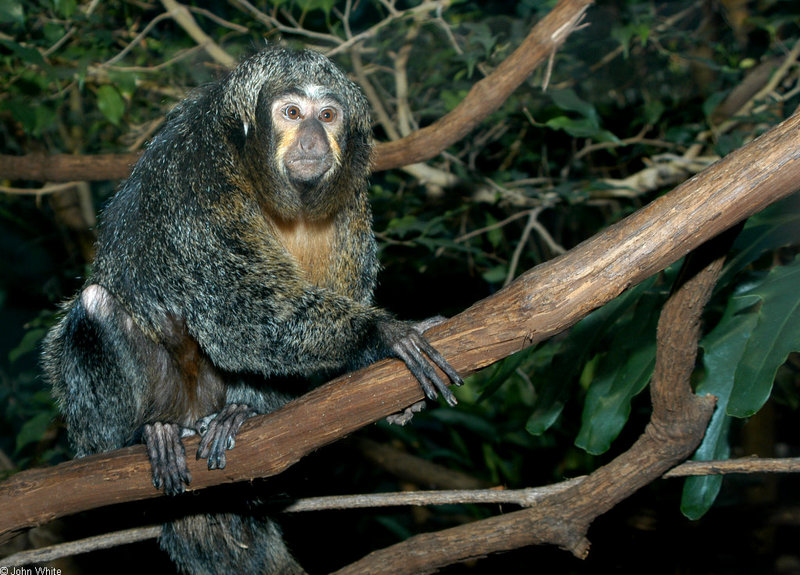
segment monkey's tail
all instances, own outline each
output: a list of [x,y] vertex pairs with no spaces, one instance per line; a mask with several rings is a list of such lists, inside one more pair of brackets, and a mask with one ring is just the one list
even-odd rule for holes
[[160,540],[161,547],[168,553],[181,572],[187,575],[215,575],[221,573],[261,574],[270,575],[307,575],[303,569],[290,554],[282,538],[280,528],[268,518],[236,515],[227,513],[218,513],[187,516],[165,525]]

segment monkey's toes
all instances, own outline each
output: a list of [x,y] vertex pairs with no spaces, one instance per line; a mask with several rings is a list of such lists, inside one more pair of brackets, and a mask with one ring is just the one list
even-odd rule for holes
[[152,470],[152,483],[156,489],[163,489],[166,495],[175,495],[185,492],[185,486],[191,482],[191,476],[185,458],[185,451],[181,439],[181,428],[177,424],[156,422],[152,424],[146,424],[143,429],[143,437]]
[[251,407],[243,404],[228,404],[216,414],[204,418],[198,422],[198,430],[203,435],[196,455],[197,459],[208,458],[208,469],[224,469],[226,465],[226,458],[225,451],[235,446],[235,436],[242,424],[256,413]]

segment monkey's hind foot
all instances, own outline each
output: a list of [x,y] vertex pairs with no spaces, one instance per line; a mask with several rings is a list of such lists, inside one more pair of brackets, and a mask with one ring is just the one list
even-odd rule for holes
[[202,437],[198,448],[197,459],[208,458],[208,469],[224,469],[226,465],[225,451],[231,449],[235,446],[235,436],[242,424],[257,413],[254,409],[244,404],[228,404],[221,410],[198,421],[197,428]]
[[404,426],[411,421],[415,413],[418,413],[424,410],[426,406],[426,400],[421,400],[406,408],[404,411],[396,413],[386,417],[386,421],[390,424]]
[[[166,495],[175,495],[185,492],[185,486],[191,482],[191,476],[186,463],[185,452],[181,437],[187,434],[186,429],[174,423],[157,423],[145,424],[142,432],[152,470],[152,483],[157,490],[163,488]],[[189,434],[194,433],[189,429]]]

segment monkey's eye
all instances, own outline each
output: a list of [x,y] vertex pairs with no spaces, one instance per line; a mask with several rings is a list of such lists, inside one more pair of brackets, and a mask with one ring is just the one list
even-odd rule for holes
[[286,118],[290,120],[298,120],[303,118],[302,112],[298,106],[294,105],[289,105],[284,109],[283,113]]
[[332,108],[323,108],[320,112],[318,116],[319,120],[324,123],[329,123],[333,122],[336,118],[336,110]]

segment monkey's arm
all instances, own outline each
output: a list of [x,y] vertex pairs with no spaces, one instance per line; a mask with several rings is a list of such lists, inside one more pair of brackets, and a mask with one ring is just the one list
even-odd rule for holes
[[[315,286],[306,281],[295,265],[278,259],[264,260],[272,251],[266,249],[245,258],[223,262],[209,271],[214,277],[202,277],[203,286],[186,286],[184,293],[195,299],[185,305],[187,326],[214,364],[230,372],[258,372],[267,376],[324,374],[359,368],[387,357],[396,357],[404,361],[419,382],[428,397],[434,399],[439,392],[451,406],[456,401],[445,379],[459,385],[462,380],[441,354],[433,348],[414,323],[395,320],[387,311],[350,298],[330,289]],[[434,366],[446,374],[443,379]]]
[[267,376],[280,375],[307,375],[361,368],[387,356],[402,359],[418,380],[428,398],[435,399],[440,392],[449,404],[454,405],[456,401],[446,382],[433,367],[439,367],[452,384],[460,385],[463,381],[446,360],[427,340],[414,323],[395,320],[386,311],[353,301],[328,290],[308,287],[301,298],[292,298],[279,292],[272,292],[269,299],[255,297],[250,300],[263,305],[247,305],[248,313],[234,313],[227,305],[237,308],[244,305],[226,301],[209,316],[190,319],[188,323],[204,350],[216,365],[233,372],[260,372]]

